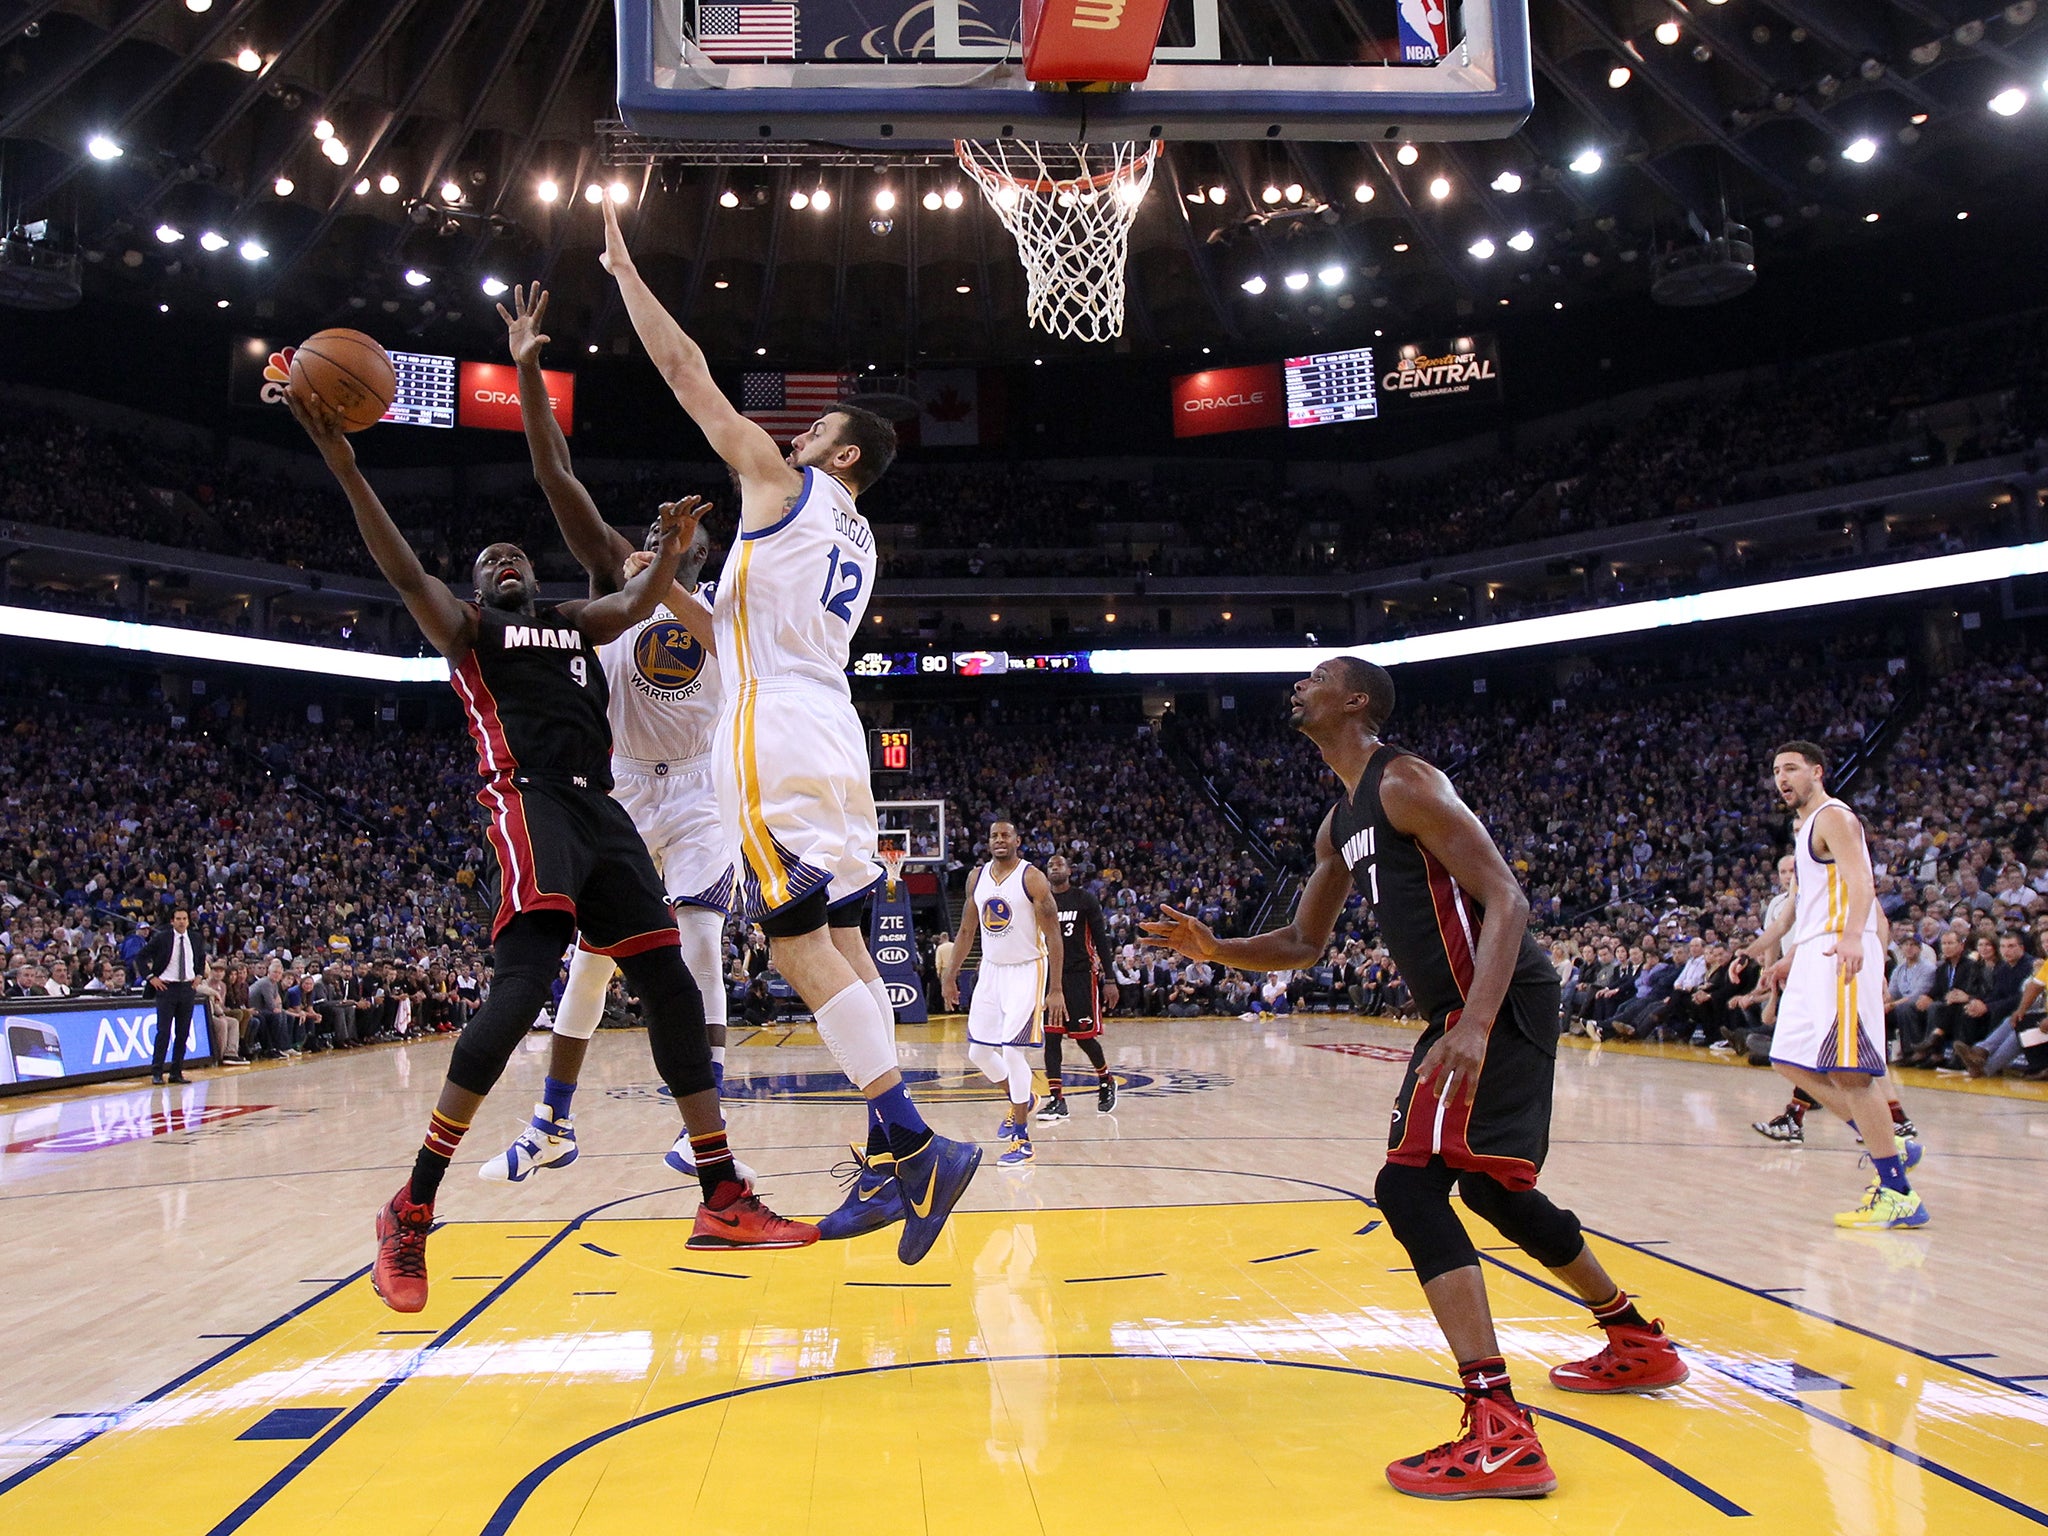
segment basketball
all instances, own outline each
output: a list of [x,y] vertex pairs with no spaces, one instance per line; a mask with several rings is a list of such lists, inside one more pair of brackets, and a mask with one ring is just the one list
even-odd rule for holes
[[375,339],[349,328],[330,328],[313,334],[296,349],[289,366],[293,387],[319,398],[336,412],[347,432],[358,432],[376,423],[390,407],[396,395],[395,373],[390,357]]

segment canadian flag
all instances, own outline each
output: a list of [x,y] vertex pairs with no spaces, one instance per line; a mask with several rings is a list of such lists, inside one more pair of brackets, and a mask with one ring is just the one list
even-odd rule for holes
[[915,390],[921,406],[917,436],[923,446],[978,446],[982,440],[979,382],[977,372],[971,369],[920,371],[915,377]]

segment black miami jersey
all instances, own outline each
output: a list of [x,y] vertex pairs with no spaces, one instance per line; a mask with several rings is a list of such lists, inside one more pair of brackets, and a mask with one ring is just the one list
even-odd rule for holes
[[531,779],[605,791],[611,789],[607,681],[592,644],[555,606],[546,605],[529,614],[481,606],[474,649],[452,671],[451,682],[464,705],[469,730],[477,745],[479,774],[486,780]]
[[1053,892],[1062,941],[1062,969],[1064,977],[1084,977],[1101,974],[1105,967],[1109,946],[1108,931],[1100,903],[1093,894],[1071,884],[1066,890]]

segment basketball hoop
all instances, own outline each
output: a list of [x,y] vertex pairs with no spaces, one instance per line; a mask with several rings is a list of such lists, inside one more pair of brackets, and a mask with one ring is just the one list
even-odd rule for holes
[[903,841],[889,840],[878,845],[877,856],[885,871],[886,882],[885,895],[892,898],[899,888],[907,856],[907,845]]
[[1123,334],[1129,232],[1152,179],[1160,141],[1068,144],[1003,139],[955,141],[956,154],[1016,242],[1027,277],[1028,320],[1057,338],[1101,342]]

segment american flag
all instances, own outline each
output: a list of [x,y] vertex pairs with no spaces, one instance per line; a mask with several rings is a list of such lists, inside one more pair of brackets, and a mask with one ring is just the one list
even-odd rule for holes
[[750,372],[742,374],[741,413],[761,425],[780,442],[811,426],[821,414],[835,405],[848,393],[848,376],[838,373],[804,373]]
[[697,45],[705,55],[716,60],[740,61],[768,58],[794,58],[797,44],[798,7],[793,4],[700,4],[697,9]]

